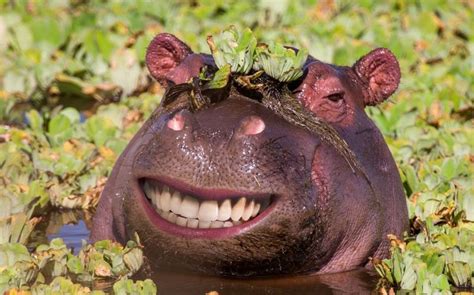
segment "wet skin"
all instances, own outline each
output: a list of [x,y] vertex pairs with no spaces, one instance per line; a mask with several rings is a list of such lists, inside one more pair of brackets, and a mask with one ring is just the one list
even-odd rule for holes
[[[175,268],[216,275],[249,276],[341,272],[368,264],[369,257],[387,257],[389,245],[386,234],[401,235],[406,228],[408,219],[404,194],[396,166],[380,132],[364,112],[364,107],[382,102],[396,90],[400,77],[398,62],[387,49],[376,49],[362,58],[351,67],[338,67],[309,58],[306,65],[304,77],[292,87],[295,97],[318,117],[331,124],[348,144],[360,163],[362,171],[353,171],[336,149],[315,134],[294,126],[245,94],[233,91],[227,99],[195,112],[184,109],[157,109],[132,140],[117,162],[102,195],[94,223],[92,239],[114,239],[124,243],[138,233],[150,265],[157,268]],[[198,75],[202,65],[214,65],[208,55],[193,54],[186,45],[172,35],[160,34],[152,42],[147,53],[147,64],[153,77],[165,86],[183,83]]]

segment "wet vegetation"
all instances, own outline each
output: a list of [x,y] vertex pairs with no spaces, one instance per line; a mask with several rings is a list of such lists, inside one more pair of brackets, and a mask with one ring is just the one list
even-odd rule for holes
[[390,102],[367,110],[383,133],[398,164],[407,196],[411,225],[410,231],[403,237],[386,237],[392,241],[392,258],[373,262],[381,279],[375,289],[381,292],[411,290],[420,293],[449,293],[472,290],[474,267],[474,125],[474,76],[473,39],[474,7],[471,1],[358,1],[214,1],[82,1],[78,0],[24,1],[0,1],[0,291],[52,294],[67,290],[73,293],[88,293],[92,290],[105,288],[118,294],[155,293],[157,288],[151,280],[133,282],[128,279],[141,265],[142,256],[138,239],[124,246],[105,241],[86,246],[75,255],[59,238],[42,245],[33,244],[30,237],[49,212],[60,209],[93,210],[114,162],[127,143],[160,102],[163,91],[148,75],[144,62],[146,46],[158,32],[174,33],[194,49],[210,53],[205,36],[216,34],[232,23],[240,30],[250,27],[260,42],[285,44],[307,49],[310,54],[324,61],[348,66],[375,47],[389,47],[401,62],[402,83]]

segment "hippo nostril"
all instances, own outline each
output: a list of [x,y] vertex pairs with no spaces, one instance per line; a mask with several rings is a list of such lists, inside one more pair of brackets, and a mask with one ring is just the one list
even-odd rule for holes
[[245,135],[256,135],[264,131],[265,127],[265,123],[264,122],[260,117],[256,116],[248,116],[242,120],[240,128],[241,133]]
[[181,131],[184,127],[185,123],[185,119],[183,115],[180,113],[176,113],[167,123],[167,127],[175,131]]

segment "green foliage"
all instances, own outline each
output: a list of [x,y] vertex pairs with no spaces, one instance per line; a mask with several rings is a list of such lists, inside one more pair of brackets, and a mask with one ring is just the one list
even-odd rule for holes
[[472,230],[466,230],[462,228],[452,228],[448,226],[437,226],[431,225],[430,229],[424,228],[414,239],[408,239],[408,242],[403,242],[392,236],[392,258],[374,262],[376,270],[384,280],[385,287],[426,294],[431,294],[435,292],[449,293],[451,289],[450,284],[458,288],[471,289],[474,275],[472,269],[474,262],[474,245],[472,235]]
[[208,43],[216,64],[219,69],[229,64],[232,72],[243,74],[247,74],[252,68],[254,55],[257,41],[251,30],[247,28],[240,33],[233,25],[222,32],[216,39],[215,44],[212,36],[208,37]]
[[215,44],[213,37],[209,36],[207,41],[216,64],[220,70],[227,65],[230,65],[231,72],[244,75],[249,73],[252,68],[257,71],[263,70],[269,76],[283,82],[290,82],[297,79],[303,75],[302,68],[308,56],[307,50],[303,48],[296,52],[293,49],[284,47],[284,45],[273,42],[270,45],[264,44],[257,46],[257,40],[252,31],[247,28],[240,32],[232,25],[217,36]]
[[[245,58],[254,49],[254,38],[270,44],[284,44],[307,49],[311,55],[323,61],[349,66],[361,56],[376,47],[388,47],[398,56],[402,72],[402,82],[392,101],[367,111],[384,134],[400,170],[406,193],[413,234],[393,245],[391,259],[380,262],[377,267],[385,288],[413,290],[422,293],[450,293],[452,288],[472,285],[474,235],[473,140],[474,46],[473,7],[471,1],[311,1],[240,1],[138,1],[50,1],[46,4],[40,1],[0,1],[0,208],[0,256],[1,266],[0,285],[21,288],[30,283],[40,270],[23,246],[34,226],[49,205],[68,208],[86,208],[93,207],[114,162],[127,143],[159,103],[161,89],[148,78],[144,62],[145,50],[154,35],[164,31],[174,33],[197,51],[208,51],[204,36],[215,35],[232,23],[243,35],[227,32],[227,40],[234,40],[238,46],[227,47],[222,53],[222,63],[230,63],[233,71],[245,72],[262,61],[249,63]],[[93,277],[90,270],[95,267],[112,276],[120,276],[125,269],[136,269],[140,256],[121,256],[113,245],[99,244],[99,249],[85,251],[98,259],[92,264],[84,264],[79,256],[59,255],[47,259],[51,271]],[[276,65],[275,74],[283,74],[287,66],[298,68],[303,59],[293,52],[270,46],[265,53]],[[59,277],[51,282],[35,284],[42,292],[59,293],[61,289],[89,293],[72,279]],[[119,281],[116,290],[155,290],[146,283]],[[229,70],[223,69],[207,86],[217,88],[228,80]],[[59,244],[48,246],[45,253],[66,253]],[[297,70],[285,74],[291,79],[299,75]],[[105,256],[113,258],[112,264],[102,262]],[[241,29],[252,27],[253,37]]]
[[139,295],[157,294],[157,289],[155,285],[152,280],[148,279],[141,281],[134,282],[129,279],[123,279],[116,282],[113,287],[114,294],[119,295],[124,295],[128,294]]
[[[143,256],[141,247],[137,242],[131,241],[125,246],[106,240],[83,246],[78,255],[74,256],[61,239],[54,239],[48,244],[39,245],[34,252],[30,254],[24,245],[16,243],[7,243],[0,246],[0,292],[15,288],[15,289],[30,290],[34,294],[57,294],[57,292],[83,292],[89,294],[90,290],[77,283],[90,283],[97,278],[110,280],[119,279],[114,286],[114,290],[125,294],[134,288],[138,290],[136,294],[148,294],[156,288],[153,282],[149,280],[133,282],[125,279],[139,270],[143,263]],[[49,284],[45,284],[45,278],[55,278]]]
[[254,64],[254,70],[262,70],[271,77],[283,82],[290,82],[297,79],[303,75],[303,66],[308,56],[307,50],[303,48],[297,52],[290,48],[286,48],[282,45],[277,43],[270,43],[270,45],[259,46],[256,51],[256,60]]
[[[69,294],[74,294],[83,295],[87,294],[100,295],[105,293],[101,291],[92,291],[87,287],[85,287],[70,280],[70,279],[60,276],[55,278],[50,284],[45,284],[41,283],[33,285],[31,288],[21,288],[20,291],[26,294],[46,294],[50,295]],[[12,292],[12,290],[9,291]]]
[[225,64],[225,65],[218,69],[214,74],[211,80],[210,79],[206,85],[207,89],[217,89],[222,88],[228,85],[231,73],[231,68],[230,64]]

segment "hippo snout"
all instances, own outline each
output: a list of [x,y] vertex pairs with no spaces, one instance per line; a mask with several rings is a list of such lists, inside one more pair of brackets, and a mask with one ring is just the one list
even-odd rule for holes
[[[257,103],[244,98],[235,97],[194,113],[187,110],[178,110],[163,116],[160,129],[143,144],[137,154],[132,170],[138,186],[147,200],[164,219],[181,227],[170,227],[163,223],[160,226],[171,233],[180,233],[181,235],[219,237],[234,234],[254,225],[253,220],[258,220],[270,213],[270,209],[276,207],[279,200],[302,191],[300,183],[310,183],[310,170],[303,167],[310,167],[314,150],[319,141],[308,133],[296,128]],[[186,228],[204,229],[209,228],[237,228],[213,233],[208,231],[186,230]]]

